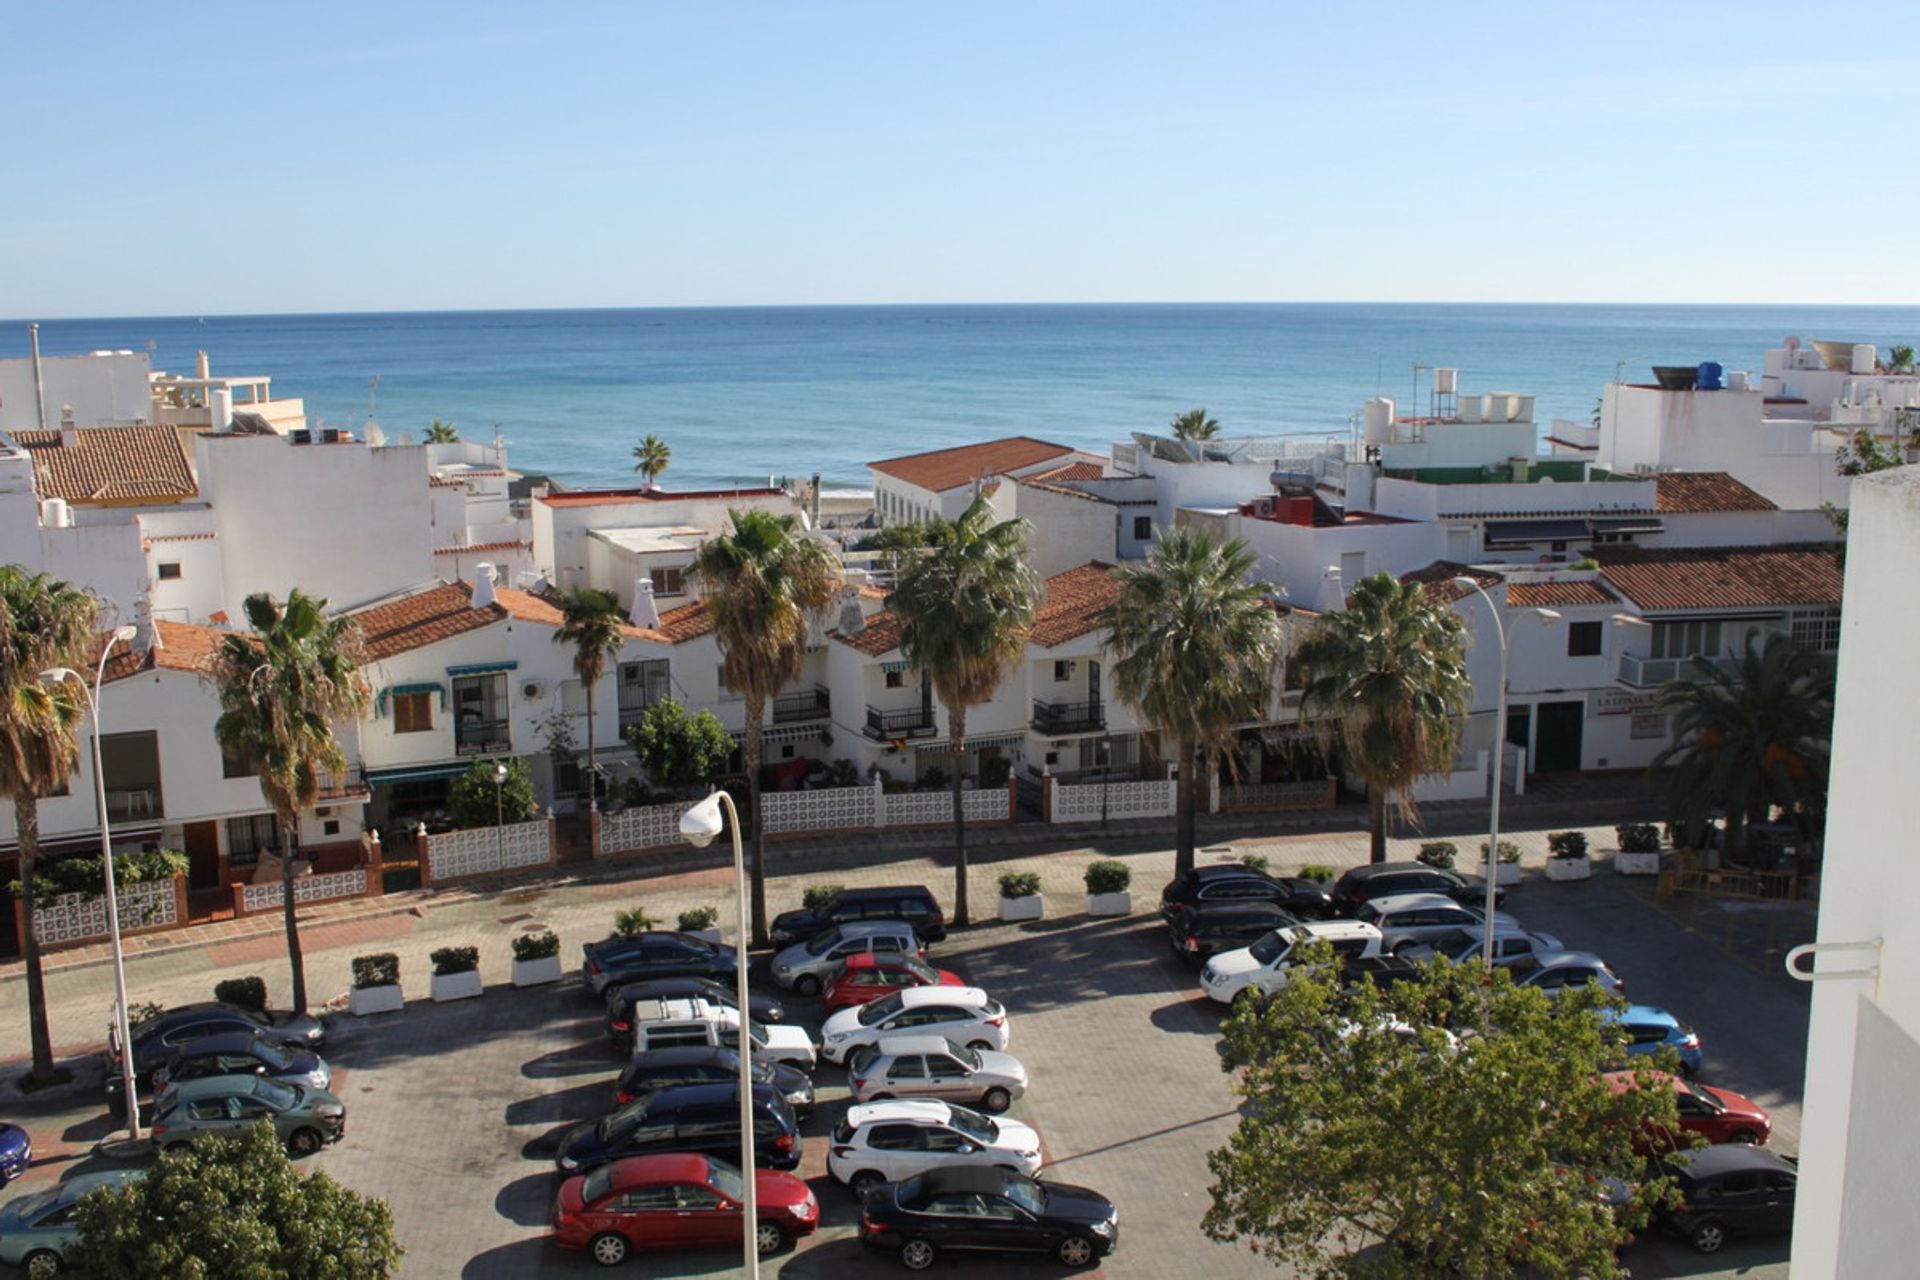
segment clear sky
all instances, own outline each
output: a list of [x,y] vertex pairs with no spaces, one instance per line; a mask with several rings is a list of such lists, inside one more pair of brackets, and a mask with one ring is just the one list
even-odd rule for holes
[[1466,300],[1910,303],[1920,300],[1920,168],[1909,159],[1920,97],[1920,55],[1897,7],[1694,3],[1087,3],[443,4],[10,4],[1,40],[0,316],[42,316],[567,306],[1094,300]]

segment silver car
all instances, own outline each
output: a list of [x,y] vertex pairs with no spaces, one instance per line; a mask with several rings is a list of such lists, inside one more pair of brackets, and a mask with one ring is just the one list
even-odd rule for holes
[[[1402,947],[1396,954],[1421,963],[1437,954],[1457,963],[1467,963],[1481,958],[1484,953],[1485,929],[1477,924],[1456,930],[1426,942]],[[1563,943],[1554,935],[1502,927],[1494,935],[1494,964],[1508,967],[1520,958],[1538,952],[1563,950]]]
[[795,944],[777,953],[772,961],[771,972],[776,984],[804,996],[816,995],[831,976],[852,956],[867,953],[922,956],[924,948],[911,926],[897,920],[842,923],[806,941]]
[[856,1102],[863,1103],[893,1099],[936,1099],[951,1102],[976,1103],[992,1114],[1005,1111],[1013,1099],[1023,1095],[1028,1084],[1025,1067],[1008,1053],[972,1049],[939,1036],[922,1035],[884,1036],[875,1046],[857,1051],[849,1062],[849,1086]]
[[[1483,926],[1482,912],[1463,906],[1446,895],[1435,893],[1410,893],[1385,896],[1371,900],[1359,909],[1355,918],[1378,928],[1382,936],[1382,949],[1391,955],[1404,948],[1438,938],[1461,928]],[[1519,929],[1518,921],[1503,913],[1495,913],[1495,928],[1505,931]]]

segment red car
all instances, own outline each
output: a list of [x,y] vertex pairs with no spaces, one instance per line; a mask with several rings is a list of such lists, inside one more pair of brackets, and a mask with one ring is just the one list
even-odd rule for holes
[[[1630,1088],[1636,1075],[1652,1082],[1666,1082],[1675,1090],[1681,1132],[1701,1135],[1708,1144],[1741,1143],[1764,1145],[1770,1136],[1772,1122],[1763,1108],[1745,1096],[1658,1072],[1623,1071],[1608,1073],[1605,1077],[1617,1093]],[[1685,1146],[1669,1132],[1653,1132],[1641,1143],[1641,1154],[1653,1156]]]
[[[564,1249],[589,1252],[596,1262],[610,1267],[624,1262],[631,1252],[715,1248],[740,1249],[743,1187],[739,1168],[724,1161],[696,1154],[665,1154],[626,1158],[565,1180],[557,1193],[551,1219],[554,1243]],[[757,1251],[763,1256],[779,1251],[795,1237],[813,1234],[819,1222],[818,1202],[806,1182],[788,1173],[760,1169],[756,1174],[758,1224]]]
[[851,956],[823,989],[824,1008],[828,1014],[844,1008],[866,1004],[904,989],[932,985],[961,986],[966,984],[957,974],[933,967],[917,957],[895,954],[865,953]]

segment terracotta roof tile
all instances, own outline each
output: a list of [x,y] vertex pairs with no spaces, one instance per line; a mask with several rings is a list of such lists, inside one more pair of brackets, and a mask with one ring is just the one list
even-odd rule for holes
[[1023,479],[1023,483],[1034,482],[1089,481],[1102,479],[1105,471],[1100,463],[1088,461],[1076,461],[1066,465],[1034,474]]
[[440,585],[397,600],[379,604],[351,615],[362,629],[368,661],[378,661],[503,621],[510,615],[499,603],[482,610],[471,607],[471,586],[465,582]]
[[172,501],[197,495],[195,477],[175,429],[160,424],[124,427],[81,427],[76,430],[77,444],[64,446],[60,430],[29,430],[12,432],[13,438],[33,459],[35,490],[41,498],[59,498],[76,503],[143,500]]
[[932,451],[868,463],[870,469],[935,493],[947,491],[982,477],[1016,471],[1073,453],[1073,448],[1024,436],[1015,436],[997,440]]
[[[1504,580],[1501,574],[1485,569],[1478,569],[1456,562],[1440,560],[1422,568],[1400,575],[1399,581],[1403,583],[1417,583],[1425,586],[1427,595],[1440,603],[1451,604],[1471,594],[1470,589],[1455,584],[1453,578],[1467,576],[1479,582],[1482,587],[1490,589]],[[1351,584],[1347,584],[1347,591],[1351,595]]]
[[1598,582],[1588,579],[1567,581],[1509,582],[1506,595],[1507,604],[1513,607],[1543,607],[1550,608],[1618,605],[1619,601]]
[[702,600],[662,612],[659,631],[653,636],[671,644],[679,644],[711,634],[714,629],[713,617]]
[[1838,605],[1842,596],[1843,569],[1840,544],[1802,544],[1761,547],[1647,549],[1595,549],[1606,582],[1643,611]]
[[1673,472],[1656,474],[1656,510],[1662,513],[1699,513],[1778,510],[1777,505],[1739,480],[1724,472]]
[[457,555],[481,552],[531,550],[532,543],[518,540],[506,540],[481,544],[449,546],[435,549],[434,555]]
[[1100,616],[1114,601],[1118,593],[1113,565],[1096,561],[1048,578],[1043,585],[1044,596],[1035,618],[1030,642],[1044,648],[1050,648],[1100,629],[1103,625]]
[[[170,670],[204,675],[224,637],[233,633],[216,628],[156,619],[153,624],[160,641],[159,647],[142,652],[125,645],[118,646],[105,668],[105,679],[110,682],[152,670]],[[105,633],[95,641],[94,662],[107,637]]]
[[890,612],[879,612],[867,618],[862,630],[851,635],[844,634],[836,630],[829,633],[836,640],[872,657],[881,657],[898,648],[901,630],[898,618]]

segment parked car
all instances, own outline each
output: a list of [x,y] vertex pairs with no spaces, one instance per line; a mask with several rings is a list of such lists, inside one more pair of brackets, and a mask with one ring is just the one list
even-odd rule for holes
[[1118,1244],[1117,1212],[1111,1201],[1087,1188],[1036,1180],[1011,1170],[975,1167],[934,1169],[903,1181],[870,1188],[863,1198],[860,1239],[868,1247],[896,1253],[908,1270],[925,1271],[947,1252],[962,1255],[1028,1253],[1049,1255],[1065,1266],[1084,1267],[1112,1253]]
[[[609,1039],[618,1044],[630,1046],[632,1041],[632,1009],[639,1001],[684,998],[698,998],[726,1008],[738,1008],[734,986],[698,977],[664,979],[653,979],[608,986],[605,992],[607,1011],[605,1023]],[[772,1024],[785,1023],[785,1011],[780,1001],[772,997],[749,994],[750,1014],[755,1021]]]
[[329,1092],[304,1085],[287,1083],[254,1075],[236,1075],[189,1080],[171,1086],[158,1098],[150,1131],[153,1144],[159,1150],[175,1149],[205,1135],[234,1136],[262,1120],[269,1120],[293,1157],[308,1156],[344,1136],[345,1110],[341,1099]]
[[1786,1233],[1792,1230],[1797,1182],[1797,1161],[1768,1150],[1750,1146],[1718,1146],[1676,1155],[1663,1162],[1662,1171],[1675,1178],[1680,1204],[1657,1211],[1657,1221],[1687,1237],[1698,1252],[1717,1253],[1730,1237]]
[[[1441,893],[1466,906],[1485,907],[1486,883],[1483,877],[1466,875],[1416,862],[1387,862],[1351,868],[1336,881],[1330,895],[1334,915],[1352,917],[1366,901],[1392,894],[1423,892]],[[1495,886],[1495,908],[1504,904],[1505,889]]]
[[916,956],[865,953],[850,956],[838,971],[829,978],[822,992],[823,1007],[829,1015],[842,1009],[870,1003],[901,990],[926,986],[963,986],[965,982],[958,974],[934,967]]
[[[578,1173],[631,1156],[677,1152],[717,1156],[738,1162],[741,1148],[738,1091],[736,1084],[702,1084],[671,1087],[645,1095],[599,1120],[577,1126],[563,1136],[555,1160],[561,1174]],[[803,1142],[793,1110],[769,1084],[753,1086],[755,1164],[789,1171],[800,1164]]]
[[[1444,894],[1428,892],[1386,894],[1366,901],[1355,912],[1353,918],[1373,925],[1381,931],[1383,948],[1390,953],[1436,939],[1463,928],[1484,926],[1485,922],[1480,908],[1465,906]],[[1519,922],[1503,913],[1495,913],[1494,925],[1498,931],[1519,931]]]
[[[657,1050],[634,1056],[616,1082],[615,1107],[624,1106],[642,1095],[661,1089],[690,1084],[738,1082],[738,1053],[729,1047],[701,1045]],[[751,1068],[754,1081],[771,1085],[802,1120],[811,1115],[816,1101],[814,1084],[801,1070],[782,1063],[755,1062]]]
[[852,1051],[870,1045],[889,1034],[908,1032],[935,1034],[978,1049],[1005,1050],[1011,1030],[1005,1008],[977,987],[932,986],[904,990],[879,1000],[832,1014],[821,1028],[821,1052],[830,1062],[847,1062]]
[[[562,1249],[586,1252],[602,1266],[618,1266],[634,1252],[732,1247],[737,1251],[741,1240],[745,1186],[739,1166],[708,1155],[666,1154],[627,1158],[566,1179],[557,1190],[552,1214],[553,1242]],[[789,1173],[756,1169],[756,1251],[763,1257],[780,1251],[795,1238],[812,1234],[819,1224],[818,1203],[807,1183]]]
[[1300,921],[1272,902],[1253,900],[1229,900],[1177,905],[1167,914],[1169,946],[1176,956],[1196,964],[1219,952],[1245,948],[1267,934]]
[[[281,1043],[316,1051],[325,1045],[325,1027],[317,1018],[281,1013],[260,1013],[230,1005],[209,1002],[173,1008],[137,1022],[131,1028],[134,1072],[140,1081],[151,1086],[151,1076],[177,1049],[193,1040],[222,1033],[254,1032]],[[107,1075],[108,1094],[118,1097],[121,1083],[119,1034],[116,1026],[110,1025],[108,1035],[109,1056],[112,1068]]]
[[0,1188],[25,1172],[31,1161],[32,1151],[30,1135],[23,1127],[10,1123],[0,1123]]
[[[739,1048],[739,1011],[696,999],[642,1001],[633,1007],[632,1047],[636,1054],[667,1048],[707,1045]],[[748,1033],[753,1058],[759,1062],[784,1063],[808,1072],[816,1066],[816,1050],[806,1030],[790,1024],[766,1025],[749,1020]]]
[[653,931],[612,937],[583,945],[582,981],[595,995],[602,995],[609,985],[622,985],[648,979],[699,977],[730,985],[735,974],[736,954],[732,947],[711,943],[694,935],[668,931]]
[[1665,1010],[1643,1005],[1630,1005],[1624,1010],[1607,1009],[1602,1011],[1602,1018],[1618,1023],[1628,1038],[1624,1051],[1629,1055],[1650,1055],[1665,1047],[1672,1047],[1678,1055],[1682,1074],[1690,1077],[1699,1071],[1703,1057],[1699,1037],[1693,1028]]
[[1320,919],[1331,913],[1331,898],[1325,886],[1316,881],[1296,878],[1274,877],[1240,864],[1224,864],[1192,868],[1165,886],[1160,899],[1162,916],[1170,921],[1176,910],[1200,904],[1213,905],[1240,902],[1264,902],[1276,905],[1297,919]]
[[29,1280],[59,1275],[66,1269],[65,1250],[78,1238],[78,1227],[72,1209],[85,1194],[101,1188],[115,1188],[146,1174],[143,1169],[125,1168],[78,1175],[58,1184],[25,1193],[0,1206],[0,1263],[20,1268]]
[[934,1168],[980,1165],[1010,1168],[1030,1176],[1037,1173],[1042,1162],[1038,1133],[1019,1121],[992,1118],[956,1104],[932,1100],[880,1102],[851,1106],[834,1130],[828,1157],[828,1172],[858,1193],[882,1182],[897,1181]]
[[911,925],[921,940],[935,943],[945,938],[945,915],[938,902],[924,885],[845,889],[817,908],[788,911],[776,916],[771,926],[771,938],[776,946],[783,947],[806,940],[837,924],[876,920],[896,920]]
[[1571,986],[1595,985],[1611,996],[1624,998],[1624,984],[1598,956],[1585,952],[1547,951],[1533,953],[1515,960],[1507,966],[1516,985],[1537,987],[1552,995]]
[[[1765,1110],[1746,1096],[1659,1072],[1636,1069],[1606,1073],[1605,1078],[1617,1093],[1626,1091],[1636,1079],[1668,1084],[1675,1092],[1680,1130],[1684,1134],[1697,1134],[1710,1144],[1764,1145],[1771,1134],[1771,1120]],[[1649,1132],[1640,1146],[1644,1154],[1654,1155],[1682,1148],[1686,1145],[1670,1132],[1658,1130]]]
[[885,1036],[876,1045],[861,1050],[848,1062],[849,1088],[856,1102],[873,1102],[899,1098],[975,1102],[991,1113],[1004,1112],[1013,1099],[1023,1095],[1027,1084],[1027,1071],[1017,1059],[1000,1051],[971,1049],[939,1035],[913,1034]]
[[237,1032],[201,1037],[175,1049],[165,1065],[153,1073],[153,1088],[158,1094],[172,1083],[215,1076],[252,1074],[289,1083],[308,1085],[322,1091],[330,1090],[332,1079],[330,1068],[319,1056],[306,1049],[287,1046],[268,1039],[255,1032]]
[[841,923],[779,951],[772,959],[770,969],[775,984],[805,997],[816,995],[840,965],[855,955],[871,954],[924,956],[924,949],[911,926],[892,919]]
[[[1484,926],[1476,922],[1427,941],[1402,948],[1398,953],[1418,963],[1439,955],[1455,963],[1467,963],[1483,957],[1486,932]],[[1494,939],[1494,964],[1508,967],[1517,959],[1537,952],[1565,950],[1563,943],[1554,935],[1529,931],[1519,927],[1497,926]]]
[[1383,989],[1399,982],[1423,980],[1427,971],[1418,963],[1398,955],[1384,956],[1357,957],[1344,961],[1339,976],[1342,987],[1350,987],[1363,982],[1371,982]]
[[1245,991],[1270,994],[1288,979],[1299,949],[1316,940],[1330,943],[1337,959],[1348,960],[1382,955],[1381,934],[1372,925],[1350,920],[1332,920],[1305,923],[1274,931],[1245,949],[1220,953],[1207,962],[1201,972],[1201,988],[1210,998],[1227,1004]]

